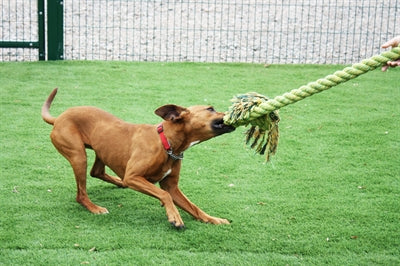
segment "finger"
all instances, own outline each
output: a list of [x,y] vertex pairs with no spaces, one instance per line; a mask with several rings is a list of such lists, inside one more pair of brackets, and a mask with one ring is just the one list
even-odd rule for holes
[[393,61],[388,61],[387,64],[388,65],[391,67],[393,67],[400,66],[400,58],[399,60]]
[[394,47],[398,45],[400,42],[400,36],[398,36],[388,41],[382,45],[382,48]]
[[393,46],[395,46],[395,42],[393,38],[392,40],[391,40],[387,42],[382,45],[382,48],[387,48]]
[[399,59],[395,61],[389,61],[383,66],[381,70],[384,72],[385,71],[390,67],[395,67],[400,66],[400,59]]

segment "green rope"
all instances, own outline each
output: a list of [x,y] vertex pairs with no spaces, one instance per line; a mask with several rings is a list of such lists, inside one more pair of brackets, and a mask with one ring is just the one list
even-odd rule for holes
[[256,152],[263,154],[267,151],[267,162],[269,159],[270,155],[275,153],[279,135],[278,128],[279,116],[277,110],[287,105],[292,104],[317,93],[324,91],[370,71],[390,61],[394,61],[400,58],[400,45],[391,50],[362,61],[326,77],[313,82],[284,94],[273,99],[269,99],[263,95],[255,93],[249,93],[235,96],[232,100],[232,104],[224,118],[224,123],[237,127],[251,124],[251,128],[247,132],[246,144],[248,144],[253,140],[251,147],[256,149]]

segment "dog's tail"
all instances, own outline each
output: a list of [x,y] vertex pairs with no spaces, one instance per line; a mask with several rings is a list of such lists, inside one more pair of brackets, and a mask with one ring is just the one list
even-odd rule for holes
[[49,111],[51,104],[57,93],[58,88],[55,88],[51,93],[48,98],[44,103],[42,107],[41,113],[43,120],[49,124],[53,125],[56,119],[56,118],[51,115]]

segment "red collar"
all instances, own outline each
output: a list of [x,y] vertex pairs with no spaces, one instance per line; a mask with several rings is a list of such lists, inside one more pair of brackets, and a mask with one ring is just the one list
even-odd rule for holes
[[171,146],[164,133],[163,126],[163,125],[161,122],[157,127],[157,131],[160,137],[162,143],[165,149],[169,156],[175,160],[182,160],[183,158],[183,153],[182,153],[179,155],[175,155],[172,150]]

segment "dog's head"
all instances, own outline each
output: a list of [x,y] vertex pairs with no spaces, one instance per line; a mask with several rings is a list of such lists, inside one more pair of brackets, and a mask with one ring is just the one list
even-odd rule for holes
[[201,142],[216,136],[231,132],[235,130],[235,128],[229,125],[224,124],[223,118],[225,113],[215,111],[215,109],[211,106],[193,106],[187,108],[175,105],[165,105],[158,108],[155,112],[158,116],[180,128],[187,135],[193,136],[194,140]]

